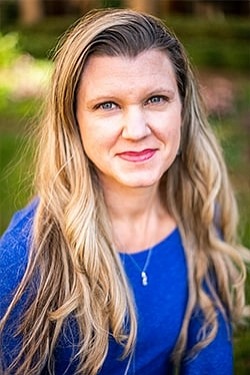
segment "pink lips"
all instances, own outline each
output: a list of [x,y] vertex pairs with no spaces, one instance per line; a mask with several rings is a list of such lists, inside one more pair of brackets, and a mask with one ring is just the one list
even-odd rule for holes
[[145,149],[139,152],[133,151],[129,151],[123,152],[118,154],[118,156],[124,160],[132,162],[142,162],[148,160],[152,158],[156,152],[156,149]]

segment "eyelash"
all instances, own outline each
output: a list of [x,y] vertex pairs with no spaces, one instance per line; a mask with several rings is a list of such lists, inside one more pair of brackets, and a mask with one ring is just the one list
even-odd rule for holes
[[[168,102],[169,100],[169,98],[163,95],[157,95],[150,97],[146,102],[146,104],[161,104],[163,100],[163,102]],[[153,102],[153,99],[157,99],[155,98],[159,99],[155,102]]]
[[[108,111],[114,109],[113,106],[117,107],[117,104],[111,101],[106,101],[108,102],[104,102],[96,105],[95,108],[96,109],[100,109],[105,111],[106,110]],[[107,105],[111,105],[112,107],[107,108],[103,108]]]
[[[163,100],[164,104],[165,102],[169,102],[169,98],[163,95],[156,95],[151,97],[145,101],[145,105],[150,104],[161,104]],[[119,106],[116,103],[111,101],[107,101],[96,105],[94,109],[98,110],[99,109],[106,111],[110,111]],[[154,103],[153,99],[157,99],[155,98],[159,99],[155,102]],[[107,105],[109,105],[108,109],[104,107]]]

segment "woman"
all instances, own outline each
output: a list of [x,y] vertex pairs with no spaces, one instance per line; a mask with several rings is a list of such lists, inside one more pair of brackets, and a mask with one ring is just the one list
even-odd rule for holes
[[1,362],[3,374],[173,374],[177,368],[181,374],[232,374],[232,324],[243,316],[245,268],[242,249],[236,241],[236,206],[220,150],[203,113],[198,91],[186,56],[180,43],[158,19],[130,10],[104,10],[90,13],[67,34],[55,57],[55,68],[46,113],[41,127],[36,179],[36,199],[22,211],[16,214],[1,241],[0,269],[1,291]]

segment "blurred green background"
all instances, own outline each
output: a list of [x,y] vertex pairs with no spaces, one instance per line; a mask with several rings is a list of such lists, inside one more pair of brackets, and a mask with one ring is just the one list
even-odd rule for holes
[[[196,71],[212,125],[221,142],[240,209],[240,235],[244,244],[250,247],[250,115],[250,5],[249,1],[163,1],[135,1],[61,0],[34,0],[38,9],[31,11],[29,0],[0,0],[1,21],[0,44],[0,236],[6,228],[14,211],[24,206],[32,193],[32,164],[34,149],[31,135],[36,126],[44,95],[48,86],[52,65],[50,58],[56,43],[67,27],[88,10],[94,7],[113,6],[127,6],[140,8],[160,16],[182,41],[187,50]],[[235,375],[250,375],[250,335],[249,328],[241,328],[235,335]],[[250,281],[248,281],[247,298],[250,304]]]

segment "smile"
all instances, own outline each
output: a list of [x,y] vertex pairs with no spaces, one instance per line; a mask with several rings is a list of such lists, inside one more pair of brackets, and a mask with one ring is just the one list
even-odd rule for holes
[[133,151],[126,151],[118,154],[119,157],[124,160],[131,162],[141,162],[149,160],[154,156],[157,150],[155,149],[145,149],[139,152]]

